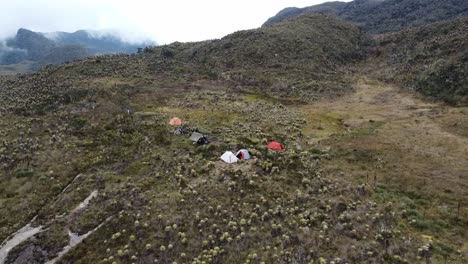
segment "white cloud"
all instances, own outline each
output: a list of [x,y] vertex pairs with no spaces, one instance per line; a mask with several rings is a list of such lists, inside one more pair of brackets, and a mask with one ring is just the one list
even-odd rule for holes
[[92,29],[96,30],[109,29],[115,30],[121,33],[125,39],[138,41],[146,39],[156,40],[160,43],[167,43],[175,41],[196,41],[221,37],[235,31],[259,27],[264,22],[283,8],[291,6],[308,6],[327,1],[315,0],[236,0],[229,1],[217,0],[152,0],[135,0],[131,1],[121,0],[1,0],[0,9],[0,38],[13,35],[17,29],[21,27],[43,32],[58,31],[65,31],[69,32],[81,29]]

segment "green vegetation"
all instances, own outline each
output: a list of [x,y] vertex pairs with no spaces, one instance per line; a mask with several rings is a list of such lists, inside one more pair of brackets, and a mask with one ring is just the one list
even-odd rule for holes
[[379,43],[377,51],[379,55],[377,59],[383,59],[385,63],[383,72],[380,77],[389,80],[398,81],[407,87],[424,95],[455,104],[468,104],[468,37],[466,33],[468,29],[468,17],[463,17],[453,21],[433,24],[428,26],[407,30],[397,33],[379,36],[377,39]]
[[301,17],[284,23],[279,23],[271,27],[237,32],[218,40],[195,43],[176,43],[166,46],[145,49],[146,56],[155,58],[154,70],[162,74],[168,70],[173,71],[182,76],[200,75],[207,79],[223,81],[230,85],[242,90],[252,90],[268,94],[269,96],[295,98],[305,101],[330,96],[340,95],[350,91],[349,80],[342,67],[348,63],[359,60],[365,57],[366,48],[370,45],[370,40],[356,28],[345,22],[319,15]]

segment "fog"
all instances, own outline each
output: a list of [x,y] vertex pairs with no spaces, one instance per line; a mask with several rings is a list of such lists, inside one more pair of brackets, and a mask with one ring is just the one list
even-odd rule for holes
[[152,0],[135,0],[131,1],[119,0],[13,0],[2,0],[0,11],[0,40],[14,35],[19,28],[26,28],[34,31],[47,32],[61,31],[72,32],[82,29],[101,30],[108,32],[117,32],[124,41],[135,42],[150,40],[155,41],[161,44],[177,41],[197,41],[222,37],[234,31],[259,27],[264,22],[283,8],[292,6],[303,7],[325,2],[318,0],[238,0],[234,1],[206,0],[170,0],[164,1]]

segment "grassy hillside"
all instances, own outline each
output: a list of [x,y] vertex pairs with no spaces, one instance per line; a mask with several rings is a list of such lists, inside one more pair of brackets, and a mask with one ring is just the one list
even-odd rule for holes
[[268,26],[291,18],[300,16],[306,14],[313,13],[317,13],[335,15],[342,11],[347,6],[347,2],[332,1],[334,2],[328,2],[312,6],[301,8],[293,7],[289,7],[284,9],[280,11],[274,16],[269,18],[262,26]]
[[289,18],[311,13],[319,13],[332,14],[346,20],[354,22],[365,30],[370,33],[376,33],[395,32],[410,27],[420,26],[439,21],[448,20],[460,16],[468,15],[468,2],[463,0],[450,0],[446,1],[430,0],[421,0],[417,1],[411,0],[356,0],[348,3],[338,2],[332,2],[304,8],[289,8],[279,12],[278,14],[267,21],[264,25],[269,25]]
[[468,16],[453,21],[442,23],[438,23],[397,33],[378,36],[378,59],[386,62],[382,67],[382,78],[390,80],[396,80],[413,90],[427,96],[455,104],[468,104],[468,34]]
[[155,70],[165,69],[169,64],[174,70],[190,73],[195,72],[206,75],[211,79],[223,80],[242,88],[252,88],[273,96],[284,96],[304,100],[342,94],[350,90],[349,81],[343,66],[365,57],[366,47],[370,44],[370,40],[355,27],[346,22],[322,15],[311,15],[297,18],[283,23],[279,23],[271,27],[237,32],[218,40],[190,44],[182,44],[178,43],[146,50],[156,56],[156,61],[165,63],[155,66]]
[[143,81],[149,78],[148,82],[155,82],[162,86],[177,87],[188,87],[198,80],[208,80],[217,81],[230,87],[247,92],[259,92],[271,97],[281,97],[294,101],[300,100],[306,101],[327,96],[334,96],[351,91],[350,80],[342,68],[349,62],[362,58],[368,39],[355,27],[343,21],[320,15],[312,15],[303,17],[267,28],[237,32],[219,40],[196,43],[179,43],[153,48],[146,48],[144,53],[137,56],[116,55],[99,57],[68,64],[60,68],[47,68],[33,75],[19,77],[10,82],[3,82],[0,92],[4,101],[0,109],[25,113],[35,113],[54,108],[71,100],[77,100],[99,88],[91,80],[102,77],[119,78],[131,77]]
[[[369,40],[355,26],[328,16],[310,15],[259,29],[237,32],[222,39],[196,43],[179,43],[153,48],[136,55],[105,55],[45,68],[34,74],[0,77],[0,242],[0,262],[11,263],[92,263],[414,263],[422,261],[465,263],[468,257],[463,232],[466,222],[466,204],[452,209],[455,199],[466,196],[463,187],[439,197],[450,197],[450,203],[435,202],[433,207],[446,206],[440,216],[422,214],[420,200],[412,196],[405,200],[389,199],[382,194],[387,182],[364,181],[363,169],[380,167],[379,178],[397,167],[399,172],[406,169],[405,149],[387,156],[392,162],[387,168],[380,155],[366,152],[366,141],[356,141],[361,137],[377,135],[387,140],[395,138],[378,131],[387,121],[391,129],[404,120],[418,127],[409,104],[404,113],[398,109],[387,120],[388,107],[372,113],[387,101],[388,90],[376,95],[372,89],[362,91],[351,74],[350,63],[364,58]],[[198,147],[189,140],[189,134],[177,136],[167,122],[174,116],[181,117],[188,132],[197,130],[209,136],[210,144]],[[225,151],[235,151],[247,147],[254,159],[229,165],[219,159]],[[466,172],[462,157],[449,155],[448,161],[458,166],[447,166],[446,174]],[[283,152],[270,151],[265,145],[274,139],[286,146]],[[466,138],[457,135],[456,153],[462,153]],[[35,235],[14,237],[17,230],[37,231]],[[338,95],[344,95],[336,110],[325,103],[335,101]],[[457,175],[452,182],[463,186],[465,179]],[[423,151],[417,161],[428,160]],[[391,102],[397,105],[404,99],[396,98]],[[12,251],[7,251],[5,246],[14,244]],[[346,140],[353,140],[354,145],[346,146]],[[391,141],[385,141],[385,147],[393,146]],[[433,217],[439,229],[434,231]],[[455,234],[446,230],[462,230]]]

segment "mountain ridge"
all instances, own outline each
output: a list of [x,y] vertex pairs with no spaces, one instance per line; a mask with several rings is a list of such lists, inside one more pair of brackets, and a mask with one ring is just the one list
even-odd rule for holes
[[116,35],[109,32],[92,32],[84,30],[79,30],[73,33],[61,32],[46,33],[36,32],[26,29],[20,28],[15,36],[6,40],[0,48],[0,65],[12,65],[24,63],[26,61],[31,61],[31,69],[36,69],[48,64],[60,64],[68,61],[81,59],[87,57],[101,54],[124,53],[136,53],[138,48],[142,48],[148,45],[155,45],[155,43],[149,42],[144,42],[136,44],[129,43],[122,40]]
[[267,26],[285,19],[309,13],[322,13],[334,15],[346,20],[354,22],[368,32],[372,34],[398,31],[405,28],[418,26],[439,21],[448,20],[460,16],[468,15],[468,2],[463,0],[449,0],[445,1],[429,0],[422,0],[418,1],[408,0],[355,0],[350,2],[327,2],[322,4],[301,8],[287,8],[280,11],[277,15],[270,18],[262,26]]

